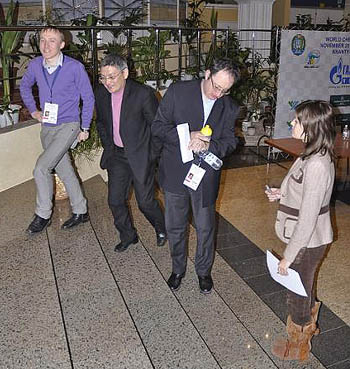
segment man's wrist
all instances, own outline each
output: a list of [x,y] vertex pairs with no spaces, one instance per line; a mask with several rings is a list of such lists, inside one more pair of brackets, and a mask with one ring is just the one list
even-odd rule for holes
[[89,133],[89,129],[87,128],[82,128],[82,130],[85,134],[86,132]]

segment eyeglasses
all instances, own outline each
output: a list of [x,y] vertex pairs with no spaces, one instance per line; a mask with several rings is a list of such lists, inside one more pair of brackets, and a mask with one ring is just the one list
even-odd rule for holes
[[219,95],[228,95],[230,93],[230,89],[224,89],[216,84],[213,80],[212,77],[212,75],[210,75],[210,78],[213,89],[219,93],[221,94]]
[[123,71],[122,69],[120,72],[114,75],[107,76],[99,75],[99,80],[101,83],[105,83],[109,81],[108,80],[113,82],[114,81],[120,76]]

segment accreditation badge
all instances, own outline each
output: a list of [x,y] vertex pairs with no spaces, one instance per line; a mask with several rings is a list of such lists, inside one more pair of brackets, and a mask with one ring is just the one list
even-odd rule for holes
[[43,123],[56,124],[57,124],[58,114],[58,104],[48,103],[46,101],[44,108],[43,117],[42,119]]
[[206,171],[206,170],[198,166],[199,165],[192,164],[187,174],[183,183],[186,186],[190,188],[195,191],[196,191],[203,178]]

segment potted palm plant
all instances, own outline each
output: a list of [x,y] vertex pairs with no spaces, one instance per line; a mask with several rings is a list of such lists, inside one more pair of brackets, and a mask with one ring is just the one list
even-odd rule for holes
[[[14,63],[19,61],[19,56],[15,55],[22,46],[24,37],[26,32],[24,31],[2,31],[0,34],[0,57],[2,69],[3,89],[3,100],[0,106],[0,127],[12,124],[18,122],[18,115],[21,105],[11,104],[11,86],[10,79],[13,74]],[[17,25],[18,13],[18,1],[15,5],[12,0],[11,0],[5,17],[4,12],[1,6],[0,25],[5,26],[13,26]]]
[[[160,88],[167,88],[174,78],[173,74],[167,71],[165,67],[165,60],[170,56],[171,52],[165,48],[167,42],[170,38],[170,31],[160,31],[159,36],[159,43],[157,47],[157,36],[155,30],[151,29],[148,36],[138,37],[136,40],[132,41],[132,57],[135,64],[135,67],[139,72],[137,79],[140,83],[145,83],[156,89],[157,87],[157,80],[161,84]],[[159,66],[157,63],[157,52],[158,54]]]

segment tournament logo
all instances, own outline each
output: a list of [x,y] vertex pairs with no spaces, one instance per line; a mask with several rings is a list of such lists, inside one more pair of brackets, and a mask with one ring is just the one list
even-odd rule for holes
[[302,34],[298,34],[294,36],[291,43],[291,50],[294,55],[298,56],[302,55],[305,50],[306,43],[305,38]]
[[289,102],[288,100],[288,104],[289,106],[291,111],[294,111],[299,104],[301,102],[297,100],[290,100]]
[[338,65],[333,66],[330,71],[330,81],[333,85],[348,86],[350,85],[350,65],[346,64],[343,64],[342,58],[340,58],[337,64]]
[[[289,104],[290,111],[295,111],[296,107],[299,105],[300,101],[296,100],[292,100],[288,101],[288,106]],[[292,120],[290,120],[286,122],[287,126],[289,131],[291,132],[293,127],[292,126]]]
[[307,53],[306,60],[306,64],[305,62],[304,68],[317,68],[320,66],[318,66],[320,59],[320,51],[317,49],[313,49]]

